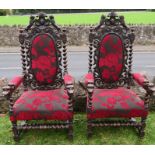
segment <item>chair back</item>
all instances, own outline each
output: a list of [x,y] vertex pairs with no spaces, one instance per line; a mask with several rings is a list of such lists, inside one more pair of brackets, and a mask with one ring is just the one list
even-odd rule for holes
[[131,71],[132,59],[132,45],[135,37],[132,29],[130,29],[125,25],[124,18],[123,16],[118,16],[115,12],[111,12],[107,17],[103,16],[102,15],[100,23],[97,27],[93,28],[91,27],[90,31],[89,40],[90,44],[89,59],[90,60],[89,65],[89,72],[94,72],[95,84],[97,87],[106,88],[111,88],[121,86],[129,83],[131,77],[130,75]]
[[62,58],[62,51],[66,46],[66,38],[65,31],[62,31],[59,27],[55,25],[54,17],[52,16],[48,16],[44,13],[40,13],[36,16],[31,16],[30,19],[30,24],[24,29],[20,29],[19,39],[21,46],[21,50],[23,69],[24,81],[25,87],[29,86],[33,89],[49,89],[56,88],[61,86],[63,82],[62,77],[62,68],[61,64]]

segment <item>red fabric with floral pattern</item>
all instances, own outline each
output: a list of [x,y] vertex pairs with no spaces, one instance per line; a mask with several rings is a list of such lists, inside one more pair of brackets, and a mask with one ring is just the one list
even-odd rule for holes
[[129,117],[127,118],[134,117],[143,117],[147,116],[148,113],[144,106],[144,102],[131,90],[121,87],[120,88],[114,89],[94,89],[93,95],[92,98],[92,109],[88,109],[87,107],[88,115],[86,116],[90,119],[100,118],[113,117]]
[[32,42],[31,56],[32,58],[32,65],[31,63],[32,70],[37,81],[42,84],[48,84],[53,82],[55,78],[57,71],[57,60],[56,51],[57,53],[55,46],[54,40],[46,34],[41,34],[43,35],[38,35],[37,38],[36,36]]
[[10,117],[11,121],[18,120],[35,120],[39,119],[58,120],[68,120],[72,118],[73,117],[73,113],[68,111],[68,96],[66,91],[63,90],[65,89],[54,89],[56,90],[40,91],[39,90],[33,91],[28,91],[24,92],[21,96],[15,103],[13,107],[13,116]]
[[101,76],[104,81],[108,83],[110,82],[114,82],[118,80],[122,70],[123,64],[123,44],[121,38],[114,34],[107,34],[102,40],[100,44],[100,48],[99,49],[100,53],[99,58],[99,63],[98,63]]
[[131,75],[133,76],[133,78],[139,85],[143,86],[146,80],[147,81],[148,81],[146,77],[143,75],[139,73],[135,73]]
[[14,85],[16,89],[23,81],[23,76],[17,76],[13,78],[9,83],[9,85]]

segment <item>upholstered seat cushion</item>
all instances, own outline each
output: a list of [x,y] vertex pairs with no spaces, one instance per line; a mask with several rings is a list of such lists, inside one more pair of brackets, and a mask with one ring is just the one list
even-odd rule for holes
[[87,107],[87,117],[90,119],[98,118],[117,117],[143,117],[147,116],[147,110],[145,110],[144,103],[133,91],[122,87],[115,89],[94,89],[94,90],[92,98],[92,107],[91,109]]
[[63,89],[57,89],[53,90],[43,91],[36,90],[38,91],[28,91],[24,92],[21,96],[15,103],[13,107],[13,116],[10,117],[11,120],[35,120],[39,119],[60,120],[67,120],[72,118],[73,116],[73,114],[72,113],[68,111],[68,96],[65,90]]

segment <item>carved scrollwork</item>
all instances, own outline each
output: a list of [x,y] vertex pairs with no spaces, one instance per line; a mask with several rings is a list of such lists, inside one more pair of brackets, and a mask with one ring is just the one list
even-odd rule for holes
[[60,49],[61,47],[62,49],[62,44],[61,40],[57,40],[56,45],[58,46],[56,47]]
[[93,42],[93,46],[96,48],[99,46],[100,40],[98,39],[94,39]]
[[29,40],[25,40],[25,48],[29,49],[30,45],[30,41]]
[[[133,30],[128,28],[125,23],[124,18],[123,16],[119,16],[114,12],[112,10],[112,12],[107,15],[109,16],[101,16],[100,24],[93,29],[92,28],[91,26],[90,30],[89,41],[92,45],[94,49],[89,52],[89,55],[94,55],[94,64],[92,64],[92,68],[91,70],[94,70],[94,72],[95,86],[99,88],[112,88],[125,85],[128,85],[131,79],[130,72],[131,74],[132,56],[132,45],[134,41],[135,37]],[[106,83],[102,78],[100,73],[98,64],[99,58],[100,48],[99,50],[101,40],[108,34],[114,34],[118,36],[121,38],[123,45],[123,68],[119,77],[119,80],[114,82]],[[89,66],[89,71],[90,69],[90,67]]]

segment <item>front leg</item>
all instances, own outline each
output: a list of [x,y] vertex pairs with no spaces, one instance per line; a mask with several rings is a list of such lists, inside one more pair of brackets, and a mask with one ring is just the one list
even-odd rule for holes
[[67,93],[69,97],[69,102],[68,103],[69,107],[69,111],[73,111],[73,97],[74,89],[74,85],[72,84],[66,84],[65,87],[67,91]]
[[[69,98],[69,102],[68,103],[69,109],[67,109],[71,112],[73,112],[73,100],[74,86],[73,84],[66,84],[66,88]],[[72,141],[73,139],[73,120],[71,120],[73,119],[69,120],[68,135],[68,139]]]
[[[65,88],[69,97],[68,100],[68,111],[72,113],[73,113],[73,101],[74,87],[74,81],[73,77],[68,74],[64,75],[64,82]],[[71,119],[67,122],[69,123],[68,126],[68,136],[69,140],[71,140],[72,142],[73,138],[73,119]]]
[[[88,82],[87,85],[88,98],[87,99],[87,112],[91,111],[92,109],[92,98],[94,87],[94,83],[90,82]],[[92,132],[93,134],[92,130],[92,127],[91,120],[88,119],[87,122],[87,137],[88,139],[92,137]]]
[[68,133],[68,139],[71,141],[73,141],[73,120],[69,120],[69,124]]

